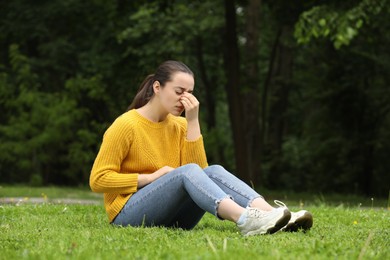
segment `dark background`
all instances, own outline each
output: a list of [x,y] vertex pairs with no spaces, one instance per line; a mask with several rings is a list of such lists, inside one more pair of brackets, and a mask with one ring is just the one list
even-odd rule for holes
[[87,185],[91,168],[105,130],[114,119],[126,110],[144,77],[167,59],[181,60],[191,67],[196,76],[195,94],[201,102],[202,131],[210,164],[221,164],[257,188],[279,189],[297,191],[333,192],[388,196],[390,179],[390,113],[389,4],[387,0],[339,1],[284,1],[280,0],[216,1],[145,1],[14,0],[0,2],[0,183],[39,185]]

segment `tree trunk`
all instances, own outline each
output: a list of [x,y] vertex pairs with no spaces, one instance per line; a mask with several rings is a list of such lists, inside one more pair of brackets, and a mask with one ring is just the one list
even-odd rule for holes
[[268,130],[268,98],[271,86],[271,82],[274,76],[275,65],[277,58],[277,52],[279,44],[281,34],[281,30],[278,30],[272,48],[271,55],[269,59],[268,70],[266,78],[264,84],[261,99],[260,127],[259,148],[259,154],[260,158],[259,163],[260,170],[263,162],[266,161],[266,156],[268,150],[266,147],[266,142]]
[[[208,131],[211,131],[217,127],[216,110],[216,97],[219,90],[215,84],[217,81],[217,77],[215,73],[207,74],[207,66],[204,60],[204,43],[202,37],[198,36],[196,39],[195,49],[196,53],[196,57],[200,74],[200,77],[203,83],[204,87],[204,106],[206,109],[206,124]],[[224,151],[225,147],[220,142],[216,142],[217,147],[213,150],[217,152],[208,153],[208,158],[209,162],[217,162],[223,165],[227,164],[226,163],[226,159],[224,155]]]
[[[291,83],[293,62],[293,49],[287,44],[291,37],[293,28],[289,25],[286,25],[281,28],[280,32],[277,36],[270,68],[269,78],[267,80],[266,93],[270,95],[269,113],[263,112],[263,122],[266,120],[267,124],[263,126],[263,130],[266,136],[266,140],[264,140],[264,144],[267,148],[266,153],[270,155],[271,164],[272,179],[270,179],[268,183],[272,186],[277,186],[277,176],[281,171],[280,167],[281,163],[280,162],[282,155],[282,148],[284,137],[287,132],[287,127],[286,114],[288,107],[288,100],[291,87]],[[266,103],[263,107],[267,107]]]
[[212,129],[216,127],[216,122],[215,107],[216,109],[215,101],[216,87],[212,85],[207,74],[206,67],[203,57],[203,41],[202,39],[199,35],[196,39],[196,56],[199,69],[200,73],[200,77],[204,85],[205,93],[205,104],[207,112],[206,115],[206,124],[209,129]]
[[226,87],[229,106],[229,112],[232,125],[235,152],[236,166],[236,173],[240,179],[249,184],[255,185],[260,173],[258,153],[259,149],[259,91],[259,68],[258,64],[259,60],[258,56],[259,50],[259,35],[260,1],[256,0],[250,0],[246,8],[247,18],[245,26],[246,38],[245,49],[243,59],[246,68],[243,72],[244,77],[240,78],[240,58],[236,27],[236,9],[234,0],[225,0],[226,43],[226,47],[224,59],[227,82]]
[[250,0],[246,8],[246,22],[245,24],[246,40],[244,51],[243,62],[245,65],[245,69],[242,73],[244,76],[242,82],[242,105],[245,136],[243,136],[243,141],[245,141],[247,152],[246,162],[248,170],[248,176],[253,185],[257,185],[261,181],[260,154],[259,155],[260,147],[260,128],[259,123],[260,107],[259,98],[260,100],[259,53],[259,31],[261,1],[257,0]]
[[239,51],[237,39],[236,22],[236,9],[234,0],[225,0],[225,42],[226,44],[224,52],[224,59],[225,71],[227,82],[225,86],[227,92],[227,96],[229,107],[229,112],[232,128],[236,168],[236,174],[239,178],[248,183],[250,182],[250,178],[246,161],[247,157],[247,150],[243,138],[245,133],[242,124],[242,118],[243,114],[241,110],[241,101],[239,88],[240,84],[240,74],[239,69],[240,65],[239,58]]
[[283,141],[283,137],[286,129],[286,123],[285,118],[288,105],[288,98],[291,86],[293,58],[293,49],[286,44],[286,42],[292,35],[292,28],[289,26],[283,26],[277,49],[275,67],[273,77],[271,80],[273,88],[272,99],[275,101],[270,104],[270,108],[272,112],[269,117],[269,140],[273,148],[279,153],[281,150]]

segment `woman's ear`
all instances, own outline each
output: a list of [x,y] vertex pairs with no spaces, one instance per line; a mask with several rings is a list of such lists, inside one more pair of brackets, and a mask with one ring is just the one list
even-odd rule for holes
[[160,92],[161,86],[159,81],[154,81],[153,86],[153,90],[155,94],[158,94]]

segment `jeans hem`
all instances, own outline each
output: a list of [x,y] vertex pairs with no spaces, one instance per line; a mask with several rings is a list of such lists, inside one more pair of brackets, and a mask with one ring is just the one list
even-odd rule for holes
[[258,197],[254,197],[248,201],[247,207],[251,207],[252,202],[256,199],[258,198],[262,198],[263,200],[263,198],[260,194]]

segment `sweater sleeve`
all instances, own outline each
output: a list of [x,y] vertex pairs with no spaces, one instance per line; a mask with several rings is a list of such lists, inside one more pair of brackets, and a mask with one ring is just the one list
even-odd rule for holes
[[181,159],[182,165],[184,165],[190,163],[194,163],[198,164],[201,168],[204,168],[208,166],[208,164],[202,136],[201,135],[198,139],[193,141],[188,141],[186,138],[184,141],[181,154]]
[[187,137],[187,122],[185,118],[181,117],[176,117],[176,119],[180,128],[181,136],[181,165],[192,163],[198,164],[202,168],[206,168],[208,165],[207,158],[204,146],[203,138],[202,134],[198,139],[191,141],[187,140],[186,135]]
[[133,193],[137,191],[138,179],[138,173],[124,173],[120,172],[123,159],[128,155],[132,140],[132,133],[131,129],[123,118],[118,118],[105,132],[101,146],[91,171],[90,180],[90,186],[93,192],[97,192],[127,194]]

